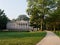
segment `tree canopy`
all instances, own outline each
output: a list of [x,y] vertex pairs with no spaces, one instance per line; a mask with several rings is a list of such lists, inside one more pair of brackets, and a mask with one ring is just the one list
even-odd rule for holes
[[25,15],[19,15],[17,19],[18,20],[24,20],[27,21],[25,20],[29,21],[29,17],[28,17]]
[[[55,31],[55,22],[59,22],[60,23],[59,21],[60,21],[60,13],[59,12],[60,11],[60,6],[59,5],[60,5],[60,1],[59,0],[27,0],[28,3],[28,9],[27,10],[28,15],[31,15],[30,19],[31,25],[35,26],[33,24],[37,24],[40,25],[40,29],[43,30],[44,24],[46,28],[46,25],[50,24],[50,25],[53,25],[53,27]],[[34,23],[32,24],[32,23]],[[51,26],[52,27],[52,26]]]
[[9,20],[7,16],[5,15],[4,10],[1,10],[0,8],[0,29],[6,29],[6,25]]

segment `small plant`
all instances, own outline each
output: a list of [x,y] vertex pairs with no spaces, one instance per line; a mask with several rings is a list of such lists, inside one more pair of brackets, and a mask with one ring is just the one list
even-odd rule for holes
[[58,35],[60,38],[60,31],[57,31],[55,32],[57,36]]

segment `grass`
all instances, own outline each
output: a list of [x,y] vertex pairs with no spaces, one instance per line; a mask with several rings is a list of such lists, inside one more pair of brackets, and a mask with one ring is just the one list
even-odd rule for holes
[[60,31],[57,31],[54,33],[60,37]]
[[45,38],[46,33],[47,32],[0,32],[0,45],[36,45],[36,43],[38,43],[44,36]]

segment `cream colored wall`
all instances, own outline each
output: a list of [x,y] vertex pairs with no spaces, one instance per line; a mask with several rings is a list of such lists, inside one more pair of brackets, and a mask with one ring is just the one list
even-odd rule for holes
[[[32,30],[33,29],[31,26],[29,26],[29,23],[27,21],[26,24],[23,25],[20,25],[15,22],[9,22],[7,23],[7,29]],[[27,24],[27,25],[26,24]]]

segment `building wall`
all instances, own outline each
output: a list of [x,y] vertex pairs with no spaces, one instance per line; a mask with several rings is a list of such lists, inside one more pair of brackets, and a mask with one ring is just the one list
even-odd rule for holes
[[29,22],[27,21],[16,21],[14,22],[8,22],[7,25],[7,29],[10,29],[14,31],[24,31],[29,30],[33,30],[33,27],[29,26]]

